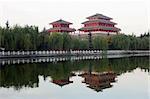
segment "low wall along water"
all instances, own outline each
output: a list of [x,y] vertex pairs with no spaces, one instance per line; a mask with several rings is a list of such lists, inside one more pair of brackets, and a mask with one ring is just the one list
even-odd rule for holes
[[83,56],[98,55],[111,55],[126,54],[149,54],[150,52],[149,50],[109,50],[105,51],[99,50],[77,50],[73,51],[72,50],[68,51],[1,51],[0,54],[0,58],[18,58],[27,57],[25,58],[30,57],[51,57],[66,56]]

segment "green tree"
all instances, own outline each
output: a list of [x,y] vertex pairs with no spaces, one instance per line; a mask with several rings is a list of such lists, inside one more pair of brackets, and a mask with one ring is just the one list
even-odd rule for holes
[[80,42],[79,38],[77,38],[73,37],[72,39],[72,43],[71,46],[72,44],[71,48],[75,50],[80,49]]
[[108,49],[108,45],[107,38],[101,37],[95,37],[93,40],[93,45],[94,49],[97,49],[104,50]]
[[68,33],[64,33],[62,34],[63,38],[63,50],[69,50],[71,47],[72,42],[71,37]]
[[0,28],[0,48],[1,48],[3,44],[2,45],[3,39],[3,31],[2,33],[3,30],[1,26]]
[[55,50],[62,50],[63,48],[63,38],[62,34],[58,33],[52,33],[49,38],[49,43],[50,49]]
[[123,34],[119,34],[121,35],[116,35],[112,37],[112,40],[111,45],[112,49],[124,50],[128,50],[130,45],[130,41],[129,37]]
[[84,39],[86,40],[80,40],[80,45],[79,49],[86,50],[84,49],[89,49],[88,44],[89,46],[88,41],[89,40]]

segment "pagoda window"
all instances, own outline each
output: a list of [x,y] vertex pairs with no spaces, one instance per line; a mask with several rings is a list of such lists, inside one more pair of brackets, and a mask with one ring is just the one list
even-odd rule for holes
[[90,26],[93,26],[93,23],[91,23]]
[[90,24],[91,23],[87,23],[86,26],[89,26]]
[[59,25],[62,27],[64,27],[64,24]]
[[57,27],[57,25],[53,25],[53,27]]
[[89,23],[89,26],[92,26],[92,23]]
[[101,26],[104,26],[104,23],[100,23]]
[[96,25],[94,24],[96,23],[92,23],[92,26]]
[[87,26],[91,26],[91,23],[90,23],[88,24],[87,25]]
[[67,27],[66,23],[65,25],[64,23],[64,27]]
[[53,26],[54,27],[56,27],[55,23]]
[[100,23],[97,23],[97,27],[99,24]]
[[58,27],[61,25],[57,24],[55,25]]
[[85,27],[89,26],[89,24],[84,24]]

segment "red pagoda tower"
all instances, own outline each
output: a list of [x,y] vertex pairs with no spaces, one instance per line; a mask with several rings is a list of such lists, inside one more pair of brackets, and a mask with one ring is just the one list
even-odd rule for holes
[[80,28],[79,31],[84,32],[84,34],[91,32],[93,34],[116,34],[120,32],[118,31],[122,30],[114,26],[118,23],[115,23],[111,21],[112,19],[112,18],[105,16],[101,14],[97,14],[87,17],[88,21],[83,22],[82,24],[84,24],[84,27]]
[[72,23],[65,21],[61,19],[59,20],[51,23],[49,24],[53,26],[53,27],[47,30],[47,31],[51,33],[55,32],[66,33],[74,32],[76,30],[74,28],[70,28],[69,25],[73,24]]

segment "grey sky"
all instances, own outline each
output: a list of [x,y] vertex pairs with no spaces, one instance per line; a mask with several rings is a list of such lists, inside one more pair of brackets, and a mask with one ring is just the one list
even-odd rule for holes
[[121,28],[122,32],[126,34],[131,34],[133,33],[137,35],[148,31],[148,26],[149,28],[148,21],[148,16],[150,16],[150,14],[148,10],[148,2],[150,1],[142,0],[0,0],[0,24],[1,26],[5,26],[5,25],[6,20],[9,20],[11,26],[12,25],[18,24],[22,26],[26,24],[39,26],[40,29],[44,28],[42,27],[50,28],[49,23],[56,20],[61,19],[72,22],[74,24],[70,27],[73,27],[77,29],[81,27],[82,26],[82,22],[86,21],[86,17],[87,17],[96,13],[100,13],[110,17],[112,17],[114,22],[118,23],[117,27]]

